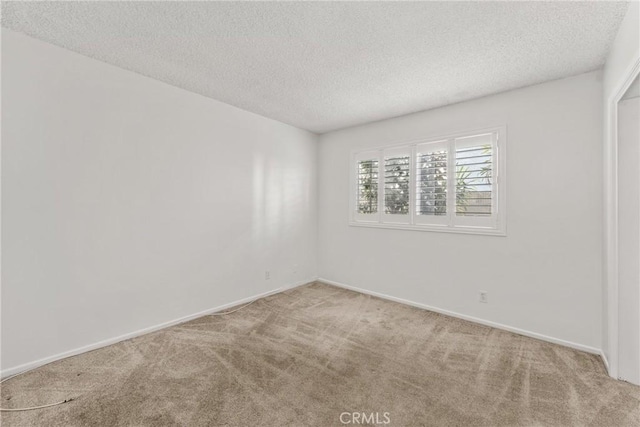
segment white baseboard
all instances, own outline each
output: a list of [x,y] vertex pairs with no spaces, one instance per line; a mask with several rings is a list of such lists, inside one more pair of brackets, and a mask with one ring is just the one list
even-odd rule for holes
[[[432,306],[403,299],[353,286],[331,280],[326,279],[319,277],[317,281],[347,289],[396,302],[435,312],[457,318],[511,332],[521,335],[541,340],[597,355],[604,356],[601,349],[537,333],[495,322],[447,310]],[[604,357],[605,366],[608,366]]]
[[104,340],[37,360],[6,369],[0,371],[0,378],[3,378],[36,368],[62,359],[97,349],[129,339],[182,323],[223,310],[269,296],[277,293],[313,282],[318,279],[314,277],[309,279],[288,285],[256,295],[238,300],[219,306],[156,325]]
[[599,354],[608,372],[609,368],[608,360],[602,350],[592,347],[498,323],[419,303],[364,289],[338,282],[322,278],[311,278],[296,283],[222,305],[163,323],[91,344],[24,364],[9,368],[0,371],[0,378],[4,378],[45,365],[52,362],[104,347],[113,344],[185,322],[258,299],[262,298],[313,282],[317,280],[321,282],[388,300],[420,308],[503,330],[557,344],[594,354]]

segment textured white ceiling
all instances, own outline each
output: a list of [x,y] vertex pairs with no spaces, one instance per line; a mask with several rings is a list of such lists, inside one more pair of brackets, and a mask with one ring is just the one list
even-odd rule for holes
[[627,7],[627,2],[379,2],[277,2],[2,2],[2,25],[59,46],[298,127],[318,133],[449,104],[498,92],[601,68]]

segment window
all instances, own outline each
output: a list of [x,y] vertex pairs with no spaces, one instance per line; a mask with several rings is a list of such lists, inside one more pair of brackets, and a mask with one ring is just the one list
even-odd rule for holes
[[375,151],[363,152],[356,154],[355,161],[357,166],[356,175],[356,206],[353,220],[361,222],[366,222],[379,221],[379,154]]
[[385,214],[396,215],[407,215],[409,211],[409,179],[410,169],[409,156],[397,156],[395,157],[385,157],[385,183],[384,192]]
[[505,225],[505,127],[485,130],[354,153],[354,168],[355,180],[352,186],[355,190],[350,217],[350,224],[378,227],[505,235]]
[[437,141],[439,142],[416,144],[416,189],[415,224],[430,224],[445,225],[449,222],[448,211],[449,202],[448,197],[450,193],[448,186],[449,154],[447,141]]
[[403,148],[395,148],[382,151],[384,165],[384,185],[382,189],[383,210],[382,221],[390,223],[409,223],[410,201],[411,156],[410,150]]
[[358,161],[358,213],[363,214],[373,214],[377,213],[378,207],[378,160],[374,159],[367,160]]

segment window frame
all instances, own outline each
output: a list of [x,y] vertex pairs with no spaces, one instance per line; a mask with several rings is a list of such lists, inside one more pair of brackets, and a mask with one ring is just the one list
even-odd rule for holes
[[377,176],[378,177],[377,188],[378,193],[377,200],[377,208],[376,213],[369,214],[365,214],[358,212],[359,183],[358,179],[357,170],[353,171],[353,176],[352,181],[355,185],[352,203],[354,204],[351,220],[360,223],[379,223],[381,214],[380,209],[380,173],[381,169],[380,162],[380,155],[379,150],[368,150],[355,153],[352,157],[352,165],[357,169],[360,162],[365,161],[374,160],[378,161]]
[[[389,147],[381,150],[381,160],[379,165],[378,199],[380,204],[379,209],[380,215],[380,221],[384,223],[411,225],[411,221],[413,202],[412,194],[413,168],[413,159],[411,147],[407,146],[401,146],[399,147]],[[396,214],[389,214],[385,213],[386,207],[386,159],[395,157],[394,156],[409,156],[409,168],[408,211],[406,215]]]
[[[451,219],[449,209],[453,208],[452,201],[452,180],[448,180],[451,169],[451,164],[450,145],[447,139],[433,141],[416,143],[414,146],[414,161],[415,165],[413,169],[414,173],[414,180],[415,184],[411,190],[416,196],[415,200],[412,206],[412,210],[414,214],[414,219],[413,224],[423,227],[428,226],[440,228],[451,226]],[[417,162],[419,153],[432,153],[436,151],[446,151],[447,182],[446,189],[446,215],[438,216],[418,215],[416,211],[418,200],[417,194],[419,189],[417,184],[418,172],[417,174],[418,167]],[[424,152],[421,148],[425,148]]]
[[[470,234],[506,236],[506,157],[506,141],[507,137],[506,126],[503,125],[428,137],[420,139],[393,143],[375,147],[351,151],[349,181],[349,226]],[[417,215],[416,209],[418,197],[417,176],[417,157],[420,150],[431,146],[435,150],[446,146],[447,156],[447,179],[456,175],[456,140],[462,140],[466,138],[494,133],[492,144],[492,177],[493,181],[492,192],[492,213],[490,217],[465,217],[456,215],[454,179],[448,179],[447,190],[447,214],[442,216]],[[410,207],[407,215],[385,214],[385,197],[384,188],[385,158],[388,153],[410,153],[409,194]],[[357,212],[357,161],[378,159],[378,209],[376,214],[361,214]]]
[[[488,217],[474,217],[458,216],[456,213],[458,204],[454,205],[453,222],[456,226],[467,227],[477,227],[495,229],[497,226],[497,215],[492,215]],[[451,140],[451,152],[453,152],[452,166],[457,178],[457,150],[479,146],[472,140],[487,135],[495,133],[493,132],[485,132],[465,137],[458,137]],[[499,135],[498,135],[490,141],[492,148],[492,165],[498,165],[498,170],[492,169],[492,174],[494,171],[496,177],[501,175],[499,172],[499,163],[497,155]],[[497,211],[499,197],[492,197],[491,212]],[[499,188],[496,182],[492,187],[492,193]],[[457,193],[453,194],[454,201],[457,200]],[[498,196],[498,190],[495,195]],[[492,176],[493,180],[497,179]]]

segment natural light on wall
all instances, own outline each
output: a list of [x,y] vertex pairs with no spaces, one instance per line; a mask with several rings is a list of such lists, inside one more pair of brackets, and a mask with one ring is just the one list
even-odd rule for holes
[[505,215],[506,191],[506,128],[500,127],[383,147],[372,150],[354,152],[352,156],[350,224],[360,226],[501,235],[506,233]]

